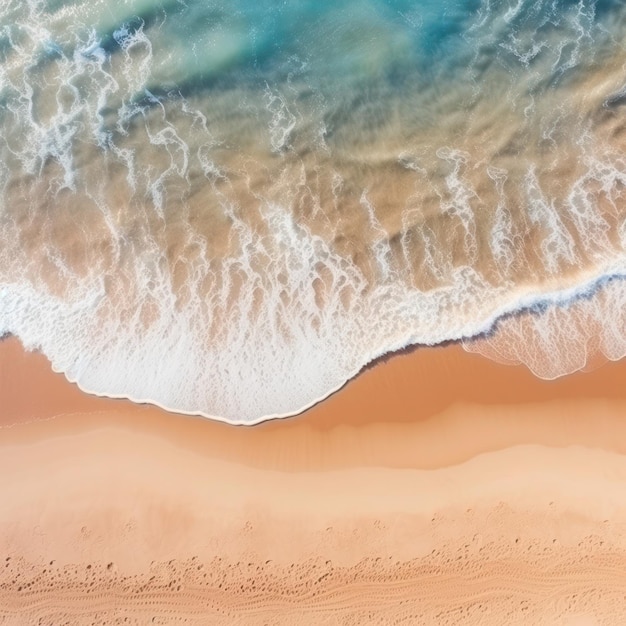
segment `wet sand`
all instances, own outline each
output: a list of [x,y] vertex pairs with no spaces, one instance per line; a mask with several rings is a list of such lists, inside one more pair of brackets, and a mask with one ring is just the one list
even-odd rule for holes
[[44,356],[24,352],[14,338],[0,343],[0,624],[474,624],[619,624],[626,614],[626,404],[626,362],[612,363],[550,383],[534,378],[525,368],[501,366],[455,346],[418,350],[377,363],[328,400],[299,416],[251,427],[235,427],[116,400],[87,396],[51,370]]

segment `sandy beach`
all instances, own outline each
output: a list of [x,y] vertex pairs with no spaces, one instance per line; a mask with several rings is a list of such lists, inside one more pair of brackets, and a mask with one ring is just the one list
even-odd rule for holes
[[626,612],[626,503],[626,391],[623,386],[626,365],[620,361],[549,383],[535,378],[523,368],[502,366],[454,347],[421,349],[389,358],[364,372],[341,391],[300,416],[251,427],[235,427],[122,401],[87,396],[51,369],[43,355],[24,352],[15,338],[0,343],[0,564],[0,624],[620,624]]
[[626,626],[626,0],[475,0],[344,0],[340,2],[235,0],[1,0],[0,5],[0,626],[458,626]]

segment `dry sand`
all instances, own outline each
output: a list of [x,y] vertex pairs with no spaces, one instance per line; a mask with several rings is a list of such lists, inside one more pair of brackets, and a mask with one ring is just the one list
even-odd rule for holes
[[626,616],[626,362],[609,363],[591,372],[548,383],[534,378],[523,368],[498,365],[453,346],[396,356],[365,372],[340,392],[299,417],[246,428],[175,415],[122,401],[88,397],[51,369],[43,356],[25,353],[12,338],[0,347],[0,624],[410,624],[623,624]]

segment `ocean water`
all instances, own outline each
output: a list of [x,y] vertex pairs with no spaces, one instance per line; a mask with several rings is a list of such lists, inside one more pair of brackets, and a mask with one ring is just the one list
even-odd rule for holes
[[295,413],[333,392],[377,356],[410,345],[462,340],[467,348],[507,362],[524,362],[538,375],[549,379],[584,367],[591,357],[623,358],[626,345],[626,6],[619,0],[228,0],[4,0],[0,6],[0,332],[17,335],[27,347],[44,351],[55,368],[89,392],[151,402],[175,410],[246,424]]

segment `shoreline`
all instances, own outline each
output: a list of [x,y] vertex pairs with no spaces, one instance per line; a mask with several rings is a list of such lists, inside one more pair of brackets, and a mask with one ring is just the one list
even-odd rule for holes
[[[368,357],[367,361],[333,389],[302,407],[285,413],[267,415],[254,419],[231,419],[213,415],[200,411],[187,411],[173,408],[149,398],[136,398],[127,394],[120,395],[90,390],[81,384],[79,380],[68,377],[63,370],[52,368],[56,373],[63,374],[68,381],[78,387],[83,393],[98,397],[119,400],[126,400],[139,405],[151,405],[168,412],[194,417],[199,417],[236,426],[255,426],[264,422],[301,416],[343,390],[349,384],[368,370],[387,360],[404,354],[408,351],[421,350],[448,346],[452,344],[471,345],[472,341],[488,338],[497,333],[499,325],[511,318],[519,317],[541,308],[574,306],[589,300],[617,281],[622,282],[626,280],[626,269],[623,262],[614,262],[604,266],[602,270],[587,271],[582,273],[583,278],[576,285],[542,293],[521,291],[521,295],[510,302],[495,309],[487,319],[472,325],[468,324],[455,336],[442,339],[426,344],[412,337],[398,342],[380,354]],[[586,365],[573,371],[568,370],[556,375],[544,376],[534,373],[536,377],[545,380],[555,380],[585,369]],[[0,341],[16,336],[9,332],[0,337]],[[617,360],[623,358],[626,354],[621,354]],[[592,360],[598,355],[591,355]]]
[[[604,361],[590,370],[583,370],[552,380],[538,379],[526,366],[519,364],[505,365],[464,349],[458,341],[432,346],[412,345],[398,351],[387,353],[371,362],[330,396],[299,413],[283,418],[271,418],[255,424],[251,431],[267,428],[278,428],[278,424],[302,423],[330,425],[339,412],[338,424],[351,412],[350,421],[356,420],[361,424],[379,421],[420,421],[442,412],[457,402],[481,405],[535,403],[590,397],[617,399],[626,398],[626,390],[622,391],[622,375],[626,373],[626,361]],[[184,422],[199,422],[246,430],[249,423],[235,423],[165,409],[150,402],[135,402],[128,398],[94,394],[85,391],[61,372],[54,371],[45,355],[38,351],[26,351],[17,337],[9,336],[0,340],[0,394],[8,399],[0,414],[0,428],[15,415],[33,411],[46,418],[73,411],[73,405],[80,412],[107,410],[135,413],[146,412]],[[34,383],[43,386],[47,394],[45,406],[33,405],[33,397],[17,396],[14,391],[28,393],[29,377],[34,376]],[[395,404],[392,397],[376,398],[372,407],[371,388],[376,392],[388,393],[393,391],[402,395],[402,403]],[[57,397],[57,403],[50,404],[50,392]],[[368,396],[368,402],[359,401],[361,396]],[[383,408],[388,414],[381,417]],[[387,410],[393,406],[393,415]]]

